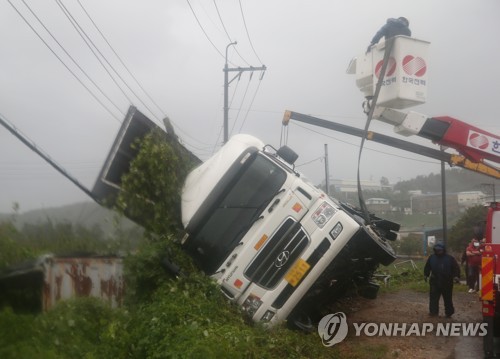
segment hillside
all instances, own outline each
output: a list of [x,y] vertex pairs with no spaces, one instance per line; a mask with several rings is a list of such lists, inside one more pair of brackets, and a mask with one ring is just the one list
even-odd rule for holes
[[[500,181],[494,179],[478,173],[459,168],[454,168],[445,170],[445,175],[447,192],[450,193],[466,191],[482,191],[486,194],[493,194],[492,184],[496,187],[500,186]],[[441,192],[441,173],[432,173],[428,175],[421,175],[409,180],[399,182],[394,187],[394,189],[404,192],[415,190],[420,190],[424,193]]]
[[28,211],[24,213],[6,214],[0,213],[0,221],[11,221],[15,224],[17,228],[21,228],[26,224],[39,224],[48,222],[59,223],[70,223],[74,225],[78,224],[89,229],[98,226],[102,229],[104,233],[110,233],[118,227],[124,229],[129,229],[137,225],[126,218],[120,216],[115,212],[107,209],[94,202],[82,202],[60,207],[48,208],[37,210]]

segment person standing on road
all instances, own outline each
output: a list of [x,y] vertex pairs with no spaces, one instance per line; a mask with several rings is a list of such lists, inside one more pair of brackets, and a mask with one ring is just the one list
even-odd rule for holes
[[429,279],[430,288],[429,299],[429,315],[436,316],[439,314],[439,302],[441,295],[443,298],[446,318],[450,318],[454,313],[454,308],[452,298],[453,287],[454,279],[460,277],[460,268],[455,258],[447,253],[444,244],[438,243],[433,247],[434,253],[428,259],[424,268],[424,274],[425,280]]
[[481,265],[482,252],[481,243],[477,238],[473,238],[466,250],[468,272],[467,273],[467,281],[469,288],[469,293],[473,293],[478,290],[479,282],[479,276]]
[[409,28],[409,22],[407,18],[403,17],[396,18],[391,18],[387,19],[386,23],[379,29],[372,39],[367,49],[367,53],[370,51],[372,46],[379,42],[383,36],[386,40],[395,36],[402,35],[407,36],[411,36],[411,31]]

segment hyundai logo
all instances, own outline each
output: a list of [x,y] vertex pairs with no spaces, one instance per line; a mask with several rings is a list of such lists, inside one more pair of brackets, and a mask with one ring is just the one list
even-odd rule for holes
[[290,255],[289,251],[282,251],[277,257],[275,261],[275,266],[278,268],[280,268],[284,266],[288,260],[290,256]]

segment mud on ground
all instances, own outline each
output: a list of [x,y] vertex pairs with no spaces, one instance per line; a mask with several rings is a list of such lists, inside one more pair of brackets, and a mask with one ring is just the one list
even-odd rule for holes
[[357,338],[352,323],[419,323],[433,323],[435,328],[439,322],[445,323],[449,322],[464,323],[481,323],[482,319],[481,312],[481,304],[477,293],[471,294],[455,288],[453,297],[455,312],[452,318],[445,318],[444,313],[444,306],[440,300],[440,317],[428,317],[428,293],[415,292],[407,290],[391,293],[382,293],[374,300],[363,299],[358,297],[344,300],[339,306],[339,310],[346,312],[349,325],[349,333],[344,342],[337,344],[342,352],[342,345],[349,346],[360,344],[368,344],[376,346],[384,345],[388,349],[386,358],[430,358],[437,359],[444,358],[448,359],[455,358],[479,358],[483,356],[482,337],[455,337],[437,336],[433,333],[428,333],[424,336],[373,336],[369,337],[363,334]]

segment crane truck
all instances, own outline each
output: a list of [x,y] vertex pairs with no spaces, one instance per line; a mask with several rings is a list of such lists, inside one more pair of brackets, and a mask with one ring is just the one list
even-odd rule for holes
[[[389,58],[389,81],[380,80],[381,85],[386,87],[382,101],[373,103],[373,97],[376,87],[375,80],[381,68],[380,60],[383,56],[385,44],[380,44],[373,54],[366,54],[352,62],[348,72],[356,75],[358,87],[366,95],[365,108],[374,118],[393,125],[395,132],[407,136],[416,135],[430,140],[438,145],[454,149],[458,154],[441,152],[441,159],[436,152],[434,157],[428,152],[416,152],[447,162],[453,166],[457,166],[489,176],[500,180],[500,136],[449,116],[431,117],[415,112],[405,112],[400,109],[424,102],[426,93],[422,91],[428,83],[423,77],[426,71],[425,57],[421,53],[425,53],[425,42],[405,37],[398,37],[393,44],[394,50]],[[482,254],[480,292],[483,322],[488,324],[487,335],[483,337],[483,350],[486,358],[499,357],[500,330],[500,204],[493,197],[493,202],[489,204],[485,226],[485,242]],[[410,50],[417,50],[418,54]]]
[[[500,179],[500,136],[449,116],[431,117],[413,111],[405,112],[400,110],[425,102],[427,81],[426,75],[426,52],[427,42],[398,35],[391,44],[380,43],[370,52],[352,60],[347,72],[356,75],[356,83],[365,96],[364,108],[366,113],[374,118],[394,126],[395,132],[405,136],[416,135],[430,140],[437,145],[455,150],[456,154],[421,146],[368,131],[347,128],[343,125],[328,123],[321,119],[287,111],[283,120],[286,124],[292,119],[329,128],[369,139],[408,151],[443,161],[496,179]],[[489,204],[485,226],[485,242],[482,254],[480,289],[480,296],[483,320],[487,325],[487,335],[482,338],[485,358],[498,357],[500,340],[500,204],[493,197],[493,202]],[[388,77],[384,79],[384,62]],[[377,86],[383,90],[377,93]],[[386,52],[388,46],[393,47]],[[382,95],[379,102],[378,94]]]

